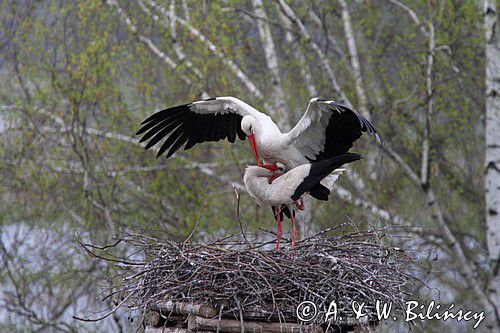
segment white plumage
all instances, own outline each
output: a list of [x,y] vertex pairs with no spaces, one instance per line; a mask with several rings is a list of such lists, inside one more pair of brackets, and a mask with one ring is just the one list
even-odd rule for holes
[[[270,183],[269,178],[272,177],[275,171],[269,169],[261,166],[248,166],[245,171],[244,179],[244,183],[248,193],[252,197],[261,205],[271,206],[278,224],[278,238],[276,248],[278,248],[282,232],[281,223],[284,208],[292,223],[292,247],[294,247],[297,234],[295,227],[294,214],[294,209],[293,207],[303,194],[307,193],[318,186],[322,180],[328,177],[329,181],[333,183],[340,175],[345,170],[338,168],[344,164],[358,160],[362,157],[357,154],[346,153],[328,159],[316,162],[300,165],[286,172],[283,165],[278,162],[277,168],[281,175]],[[317,192],[317,198],[323,200],[327,200],[330,193],[329,189],[321,186],[321,190]]]
[[[299,186],[309,174],[311,168],[311,164],[305,164],[296,167],[277,178],[270,184],[268,180],[274,173],[266,168],[255,166],[247,166],[244,176],[244,183],[248,193],[258,203],[263,206],[278,206],[292,204],[294,201],[292,197]],[[329,177],[332,182],[335,182],[346,169],[337,169],[332,172]]]

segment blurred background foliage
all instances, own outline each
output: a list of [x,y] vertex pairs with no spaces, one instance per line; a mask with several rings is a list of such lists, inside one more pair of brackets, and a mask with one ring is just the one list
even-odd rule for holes
[[[283,6],[273,1],[264,1],[265,18],[256,14],[253,1],[140,1],[77,0],[73,1],[0,1],[0,199],[0,230],[3,268],[0,272],[0,331],[84,331],[133,330],[136,325],[125,317],[110,318],[105,325],[73,321],[72,314],[87,314],[107,306],[100,299],[101,283],[112,268],[90,260],[78,245],[79,238],[105,244],[121,229],[138,230],[145,228],[188,235],[196,224],[200,238],[211,238],[240,231],[235,216],[236,201],[231,182],[241,183],[245,165],[253,163],[248,142],[203,144],[167,160],[155,157],[155,151],[144,151],[134,135],[143,119],[156,110],[206,97],[233,95],[276,118],[273,108],[274,79],[266,61],[266,48],[259,34],[259,23],[269,26],[279,66],[279,74],[291,125],[301,118],[314,87],[319,97],[340,99],[323,62],[329,64],[343,92],[356,109],[362,102],[390,147],[419,175],[429,98],[433,104],[428,187],[432,188],[449,228],[473,267],[478,284],[485,287],[487,280],[482,168],[484,145],[484,47],[481,12],[477,1],[427,0],[403,1],[422,21],[417,26],[405,9],[389,0],[347,1],[366,99],[361,102],[346,33],[342,7],[335,1],[285,1],[300,22],[283,15]],[[335,192],[328,203],[311,202],[314,223],[319,229],[353,220],[365,226],[402,224],[421,227],[424,231],[410,244],[418,257],[431,267],[424,279],[443,293],[441,301],[479,310],[477,300],[449,242],[435,218],[425,189],[411,181],[404,169],[370,139],[362,138],[353,150],[370,157],[352,166],[355,177],[346,175],[338,182],[344,192]],[[241,219],[250,233],[275,226],[269,209],[259,207],[242,191],[241,196]],[[431,21],[435,31],[431,97],[426,91],[429,48],[427,35],[420,30],[428,30]],[[449,322],[423,322],[416,330],[427,331],[445,327],[454,331],[467,331],[471,326]],[[302,24],[309,36],[305,36],[297,23]],[[320,60],[314,46],[325,56]]]

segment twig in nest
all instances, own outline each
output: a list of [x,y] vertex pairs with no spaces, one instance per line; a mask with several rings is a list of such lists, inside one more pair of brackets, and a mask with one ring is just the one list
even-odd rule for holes
[[219,311],[218,320],[217,324],[216,333],[219,333],[220,329],[220,323],[222,319],[223,309],[224,309],[224,305],[222,304]]
[[238,190],[233,183],[233,188],[237,201],[236,211],[236,215],[239,225],[241,233],[245,241],[250,248],[251,245],[247,238],[244,230],[243,227],[240,216],[240,195]]
[[207,207],[207,203],[205,202],[202,209],[199,214],[197,218],[195,226],[194,225],[193,229],[190,234],[186,239],[184,242],[184,244],[188,243],[192,238],[200,223],[202,214],[205,210]]
[[233,297],[239,311],[239,315],[240,325],[241,333],[244,333],[245,331],[244,326],[244,322],[243,311],[241,307],[241,305],[236,295],[233,296]]

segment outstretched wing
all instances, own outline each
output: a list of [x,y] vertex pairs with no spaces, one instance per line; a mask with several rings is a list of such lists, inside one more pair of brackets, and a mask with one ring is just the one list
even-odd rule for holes
[[168,150],[167,159],[185,143],[184,150],[188,150],[198,143],[228,139],[232,144],[237,138],[244,140],[246,136],[241,129],[241,121],[244,115],[251,115],[258,119],[265,115],[244,102],[234,97],[217,97],[169,108],[156,112],[141,123],[141,128],[135,135],[143,135],[140,142],[148,141],[145,149],[151,148],[163,139],[167,138],[160,147],[157,156],[158,157]]
[[383,143],[383,140],[373,125],[367,119],[357,112],[346,107],[331,100],[314,98],[309,101],[308,106],[304,115],[294,128],[287,134],[289,142],[293,143],[306,158],[312,161],[318,161],[326,159],[348,152],[354,142],[360,138],[363,132],[367,132],[374,135],[376,139]]

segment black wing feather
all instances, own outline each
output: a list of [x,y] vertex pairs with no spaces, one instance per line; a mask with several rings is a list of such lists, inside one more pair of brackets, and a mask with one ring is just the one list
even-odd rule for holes
[[165,151],[174,145],[181,137],[185,130],[185,124],[180,124],[169,136],[162,145],[159,150],[157,156],[158,156],[162,155]]
[[295,201],[299,199],[301,195],[305,193],[310,191],[323,179],[336,169],[340,168],[342,165],[361,159],[361,157],[359,154],[349,153],[345,153],[335,157],[320,161],[311,163],[311,167],[309,173],[300,184],[296,189],[294,193],[291,198]]
[[[178,116],[177,117],[169,119],[170,120],[166,119],[157,122],[154,127],[153,127],[141,138],[140,142],[143,142],[148,140],[153,136],[161,131],[167,127],[173,130],[172,126],[178,125],[182,120],[183,119]],[[151,123],[146,124],[150,126]]]
[[210,117],[207,122],[208,126],[209,127],[204,128],[204,134],[203,139],[206,141],[210,141],[208,140],[212,139],[212,141],[216,141],[215,136],[217,128],[216,128],[218,124],[217,119],[215,118]]
[[[172,144],[170,149],[167,155],[166,154],[166,158],[168,158],[174,154],[174,152],[178,150],[187,140],[189,136],[189,133],[187,132],[183,132],[178,138],[174,144]],[[161,155],[162,154],[157,154],[157,157]]]
[[183,150],[187,150],[191,148],[198,143],[204,142],[203,141],[201,130],[203,128],[204,124],[203,122],[195,122],[194,126],[192,126],[192,129],[191,134]]
[[141,128],[137,133],[136,131],[136,135],[139,135],[149,130],[154,127],[159,126],[162,122],[166,120],[167,119],[162,119],[159,121],[153,121],[149,122],[142,127]]
[[364,117],[356,111],[349,108],[343,105],[333,102],[329,104],[329,110],[331,113],[328,124],[325,131],[325,139],[323,151],[316,155],[315,159],[308,159],[311,161],[319,161],[323,160],[346,153],[352,148],[354,142],[360,138],[363,132],[367,132],[369,134],[374,134],[383,144],[383,140],[373,125]]
[[215,133],[214,137],[215,141],[217,141],[221,140],[221,139],[226,137],[226,133],[224,133],[224,122],[217,122],[216,125],[215,129]]
[[[246,135],[241,128],[241,126],[238,126],[237,129],[237,134],[240,140],[244,140],[246,139]],[[240,122],[241,124],[241,119]]]
[[317,183],[317,184],[313,186],[309,192],[309,196],[310,195],[314,198],[319,200],[326,201],[328,200],[328,197],[330,193],[330,190],[326,187],[320,183]]
[[141,121],[141,125],[144,125],[152,121],[157,121],[160,119],[165,119],[165,118],[178,113],[182,112],[185,108],[189,106],[189,104],[186,104],[177,106],[174,107],[161,110],[153,114],[147,118],[142,122]]
[[139,135],[143,134],[140,143],[149,140],[146,146],[147,150],[162,140],[167,137],[165,141],[158,152],[158,157],[168,150],[167,159],[185,143],[184,149],[187,150],[199,143],[219,141],[227,138],[230,142],[234,142],[237,137],[242,140],[246,140],[246,135],[241,129],[241,124],[242,116],[236,113],[225,113],[205,114],[197,113],[190,108],[193,104],[185,104],[159,111],[145,119],[141,124],[142,126],[136,134]]
[[145,148],[146,149],[148,149],[158,143],[172,131],[176,129],[182,122],[182,119],[177,119],[169,123],[167,122],[163,124],[165,125],[158,128],[156,127],[151,130],[147,134],[148,136],[151,131],[154,135],[147,144]]
[[[237,128],[241,127],[232,119],[229,122],[227,133],[227,137],[229,142],[232,143],[234,143],[237,135]],[[231,115],[232,117],[230,118],[235,118]]]

